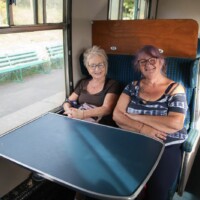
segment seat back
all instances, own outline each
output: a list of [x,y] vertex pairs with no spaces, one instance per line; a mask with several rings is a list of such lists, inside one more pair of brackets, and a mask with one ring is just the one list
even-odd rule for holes
[[198,72],[198,60],[194,59],[178,58],[168,57],[170,58],[166,58],[167,68],[167,76],[171,79],[183,85],[186,91],[187,101],[188,105],[188,109],[185,121],[185,127],[186,127],[188,131],[191,127],[193,123],[192,123],[194,119],[194,114],[195,96],[197,84]]
[[[168,57],[167,59],[166,57],[167,71],[167,77],[183,85],[186,91],[187,100],[188,104],[188,109],[185,121],[185,127],[186,127],[188,131],[192,123],[194,116],[193,117],[194,109],[194,103],[195,89],[197,84],[198,68],[198,60],[192,59],[180,58]],[[141,75],[139,72],[134,69],[133,64],[134,56],[130,55],[124,55],[108,54],[108,70],[107,77],[118,81],[122,86],[122,88],[132,81],[135,81],[140,79]],[[80,58],[80,62],[81,70],[82,74],[87,76],[89,75],[83,63],[83,54],[81,54]]]
[[[198,100],[197,92],[200,88],[197,88],[198,75],[200,54],[200,38],[198,41],[198,47],[197,49],[198,29],[198,24],[193,20],[179,20],[169,19],[161,20],[155,19],[157,20],[113,20],[93,21],[92,26],[92,45],[96,45],[99,46],[105,50],[107,54],[116,54],[112,56],[108,55],[109,65],[108,76],[120,81],[123,85],[127,82],[139,79],[141,75],[131,71],[132,63],[128,62],[125,58],[128,55],[132,55],[136,53],[136,51],[145,45],[151,44],[164,50],[163,54],[167,59],[167,76],[173,80],[182,84],[185,88],[187,97],[188,105],[189,106],[185,121],[185,126],[188,131],[188,137],[183,146],[183,157],[180,178],[177,175],[179,182],[176,181],[173,188],[169,192],[169,200],[172,197],[178,185],[178,194],[182,195],[183,192],[198,148],[199,134],[199,128],[197,131],[195,115],[197,109],[200,107],[195,104]],[[117,63],[121,63],[120,66],[117,67]],[[124,59],[127,61],[119,61]],[[129,66],[125,66],[126,62]],[[127,54],[125,55],[118,55],[120,54]]]
[[[123,87],[133,80],[139,80],[140,77],[140,73],[139,73],[134,69],[133,65],[133,61],[134,57],[131,55],[120,55],[108,54],[108,68],[107,77],[118,81]],[[81,54],[80,57],[80,63],[81,71],[83,75],[87,76],[89,75],[87,70],[83,62],[83,54]]]

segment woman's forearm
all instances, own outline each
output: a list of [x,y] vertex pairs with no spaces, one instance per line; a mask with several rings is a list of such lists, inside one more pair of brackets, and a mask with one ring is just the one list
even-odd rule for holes
[[152,127],[153,127],[158,130],[168,133],[173,133],[177,131],[182,129],[183,128],[184,116],[178,115],[159,116],[157,116],[143,115],[125,114],[132,119],[137,120],[135,121],[141,122]]
[[85,110],[84,113],[84,118],[95,117],[99,117],[109,115],[111,115],[113,111],[115,106],[118,99],[118,95],[112,93],[108,93],[105,97],[104,101],[102,106],[96,107],[92,109]]
[[105,116],[111,114],[112,112],[112,110],[110,108],[103,106],[99,107],[93,108],[92,109],[84,110],[84,118],[97,117]]
[[120,120],[116,120],[116,124],[121,128],[129,131],[136,132],[146,135],[151,136],[149,137],[155,138],[161,140],[166,140],[167,134],[164,132],[158,130],[150,126],[144,124],[144,123],[133,120],[134,119],[126,118],[122,119],[122,117],[121,116]]
[[130,131],[139,132],[143,125],[143,123],[139,122],[129,118],[123,114],[124,113],[118,112],[116,114],[116,110],[113,115],[113,119],[119,127]]

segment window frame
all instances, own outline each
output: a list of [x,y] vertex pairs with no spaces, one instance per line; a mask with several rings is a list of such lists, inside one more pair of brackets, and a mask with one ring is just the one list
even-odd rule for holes
[[[133,0],[135,3],[135,8],[133,16],[134,16],[134,19],[130,19],[130,20],[134,20],[139,19],[140,13],[141,0]],[[115,16],[119,16],[117,18],[117,20],[124,20],[123,17],[123,4],[124,0],[118,0],[118,8],[117,12],[119,13],[115,14]],[[146,2],[145,8],[144,10],[144,14],[145,18],[143,19],[148,19],[149,17],[150,8],[151,0],[145,0]],[[109,0],[108,18],[110,20],[114,20],[110,18],[112,18],[112,8],[113,0]]]
[[[38,24],[38,19],[36,18],[36,14],[32,15],[34,16],[34,21],[33,19],[34,24],[20,25],[14,25],[13,22],[12,9],[12,5],[9,5],[9,1],[6,1],[7,17],[8,21],[6,26],[4,25],[0,25],[0,35],[4,35],[9,34],[34,32],[41,31],[45,31],[58,30],[62,31],[63,39],[63,49],[64,67],[63,71],[64,81],[64,90],[63,92],[65,93],[63,101],[65,100],[66,96],[67,96],[72,92],[74,88],[73,86],[72,53],[72,0],[63,0],[63,21],[58,23],[46,23],[45,18],[46,11],[43,8],[43,22],[45,23],[41,23],[42,20]],[[7,133],[9,131],[14,128],[18,127],[32,119],[37,118],[37,114],[36,114],[32,117],[34,118],[26,119],[22,114],[22,121],[17,122],[17,121],[12,124],[14,125],[9,126],[13,122],[7,123],[8,127],[7,124],[2,130],[2,134],[0,131],[0,135]],[[60,106],[54,106],[47,111],[52,112],[58,113],[60,112],[62,107],[62,103],[59,102]],[[37,6],[33,8],[33,12],[36,13],[39,11]],[[47,0],[41,0],[45,5],[46,1]],[[12,121],[12,118],[8,119]],[[41,15],[41,11],[40,9],[40,13]],[[41,115],[41,113],[38,114]]]
[[46,0],[42,0],[43,6],[43,22],[42,24],[38,22],[38,1],[41,1],[39,0],[35,0],[37,1],[33,1],[34,13],[34,24],[28,25],[14,25],[13,20],[14,22],[13,17],[12,8],[13,4],[9,4],[9,1],[6,1],[7,14],[8,26],[0,26],[0,34],[21,33],[30,32],[41,31],[46,30],[44,31],[59,29],[63,31],[63,35],[64,61],[65,83],[65,87],[66,95],[69,95],[73,90],[73,84],[72,63],[72,40],[71,36],[72,36],[71,32],[72,26],[71,24],[72,20],[72,0],[63,0],[63,22],[61,23],[46,23]]

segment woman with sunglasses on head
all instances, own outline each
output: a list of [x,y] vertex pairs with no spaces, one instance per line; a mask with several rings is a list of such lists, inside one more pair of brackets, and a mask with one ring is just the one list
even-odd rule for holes
[[114,80],[109,79],[106,77],[108,66],[107,56],[104,50],[96,46],[87,49],[84,53],[84,64],[87,68],[88,72],[91,77],[86,79],[81,80],[77,86],[74,91],[67,99],[63,104],[64,114],[71,118],[75,118],[97,122],[100,120],[100,124],[101,123],[109,125],[114,125],[112,119],[111,115],[118,99],[120,91],[120,87],[118,82]]
[[187,109],[186,95],[183,86],[166,77],[166,69],[165,60],[159,49],[151,45],[147,45],[140,49],[136,54],[134,62],[135,66],[141,73],[141,79],[138,81],[134,81],[126,86],[118,101],[113,114],[113,118],[119,127],[146,135],[164,142],[166,147],[159,163],[156,169],[147,184],[146,191],[145,200],[167,200],[169,191],[177,177],[181,166],[182,155],[181,152],[181,145],[185,140],[187,136],[186,130],[184,127],[184,121]]

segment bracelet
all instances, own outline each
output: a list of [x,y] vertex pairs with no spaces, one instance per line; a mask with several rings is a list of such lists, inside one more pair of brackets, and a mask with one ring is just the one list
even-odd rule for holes
[[65,101],[63,104],[65,103],[69,103],[72,107],[78,108],[78,104],[76,100],[69,100],[67,97]]
[[69,103],[72,107],[72,101],[71,101],[67,98],[64,103]]
[[64,104],[67,103],[68,103],[72,106],[71,102],[69,102],[71,101],[67,99],[63,102],[62,107],[64,107]]
[[140,133],[143,127],[144,127],[144,123],[142,123],[141,127],[138,132]]

